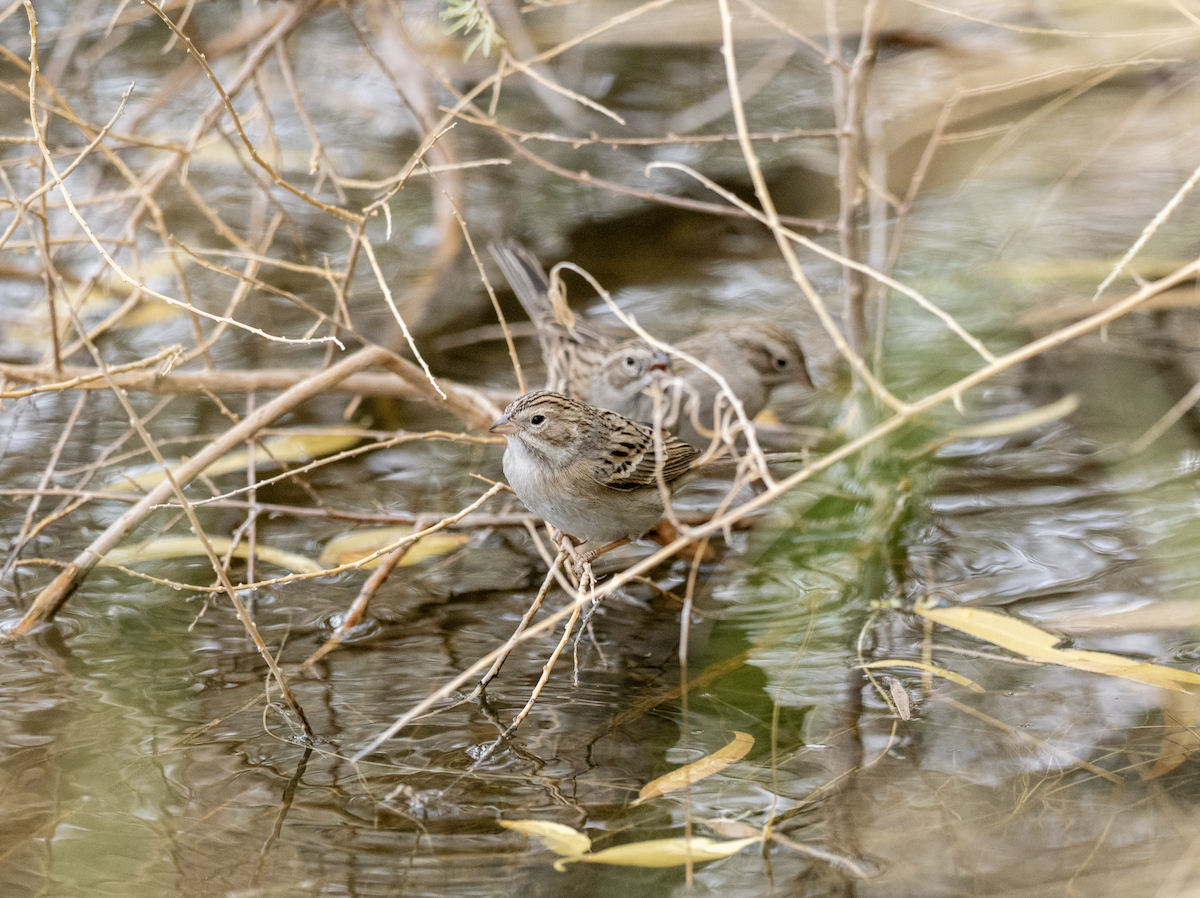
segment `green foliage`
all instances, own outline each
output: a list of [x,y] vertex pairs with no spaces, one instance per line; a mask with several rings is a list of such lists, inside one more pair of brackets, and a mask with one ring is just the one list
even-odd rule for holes
[[448,0],[447,8],[439,15],[444,21],[451,23],[447,30],[448,35],[461,30],[466,37],[474,31],[477,32],[464,53],[463,60],[468,60],[475,50],[482,45],[484,57],[489,57],[493,45],[500,46],[506,41],[498,34],[496,24],[482,0]]

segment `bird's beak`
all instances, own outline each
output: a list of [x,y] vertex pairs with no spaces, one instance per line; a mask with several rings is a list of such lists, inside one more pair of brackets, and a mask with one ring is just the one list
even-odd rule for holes
[[519,431],[518,425],[511,422],[507,414],[500,418],[489,428],[489,432],[501,434],[505,436],[515,434]]
[[647,373],[651,375],[655,375],[659,378],[670,376],[672,373],[672,366],[669,358],[664,352],[657,352],[654,357],[652,362],[647,369]]
[[802,361],[800,366],[793,378],[793,382],[801,384],[810,389],[815,389],[805,363]]

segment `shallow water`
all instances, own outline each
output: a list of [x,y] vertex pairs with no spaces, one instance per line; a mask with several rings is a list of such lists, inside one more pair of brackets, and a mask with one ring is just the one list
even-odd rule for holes
[[[47,630],[0,644],[0,890],[5,896],[532,895],[1185,895],[1196,889],[1196,696],[1027,659],[910,613],[919,597],[1002,610],[1086,648],[1195,671],[1200,522],[1195,421],[1187,416],[1143,453],[1125,451],[1191,386],[1197,369],[1194,307],[1136,314],[1004,373],[964,395],[963,414],[946,405],[797,487],[716,550],[697,578],[684,674],[678,652],[688,564],[671,561],[599,604],[516,734],[490,748],[527,701],[558,634],[520,645],[480,700],[425,716],[357,764],[351,759],[394,719],[510,636],[546,570],[523,528],[477,528],[465,548],[396,570],[349,641],[293,683],[319,741],[307,745],[226,600],[97,567]],[[967,178],[987,147],[948,151],[909,220],[896,275],[934,299],[998,354],[1053,328],[1056,304],[1079,304],[1195,166],[1194,60],[1184,56],[1102,83],[1042,120],[1002,108],[963,127],[1023,121],[1002,156]],[[866,397],[849,394],[845,372],[763,231],[556,181],[521,162],[467,175],[461,196],[474,241],[517,232],[547,258],[569,258],[593,272],[649,330],[674,339],[724,315],[776,315],[799,330],[820,390],[777,397],[785,421],[828,430],[825,452],[881,414]],[[330,511],[444,515],[469,504],[500,474],[500,447],[418,442],[364,454],[258,490],[256,501]],[[345,176],[383,178],[416,146],[405,111],[334,11],[303,32],[302,91]],[[559,70],[648,129],[721,87],[720,60],[708,38],[675,48],[591,47]],[[497,821],[551,820],[588,833],[595,849],[683,834],[717,818],[773,830],[787,839],[696,866],[691,886],[681,866],[655,869],[576,863],[557,873],[552,852]],[[348,572],[264,587],[252,595],[256,626],[289,671],[325,641],[368,575]],[[931,47],[896,33],[883,54],[874,89],[891,99],[912,70],[970,79],[966,46],[989,47],[986,60],[1034,57],[1055,40],[974,25],[927,24]],[[918,398],[977,368],[980,360],[929,315],[892,297],[882,375],[898,397]],[[183,59],[161,55],[161,25],[121,25],[101,55],[103,3],[81,42],[102,61],[92,83],[68,68],[70,96],[108,110],[134,75],[149,98]],[[0,485],[35,489],[78,397],[69,391],[6,401],[0,416]],[[128,507],[108,497],[90,502],[41,533],[0,583],[6,618],[15,619],[52,575]],[[390,284],[402,298],[420,277],[433,242],[427,181],[394,197],[390,238],[381,220],[368,225]],[[641,187],[646,161],[679,157],[745,186],[733,147],[547,149],[554,159]],[[750,104],[754,128],[829,126],[821,66],[795,56]],[[271,211],[219,143],[192,160],[192,183],[228,220],[259,234]],[[420,345],[493,321],[486,295],[465,258],[413,322]],[[249,409],[242,394],[175,397],[150,426],[173,458]],[[67,488],[126,428],[124,411],[108,393],[90,393],[50,483]],[[762,146],[769,172],[795,215],[826,215],[829,184],[813,171],[818,142]],[[341,226],[282,196],[286,216],[270,253],[345,263]],[[257,541],[313,558],[353,524],[335,517],[262,512]],[[39,279],[0,281],[4,361],[33,362],[47,347],[21,328],[44,299]],[[500,341],[428,352],[436,373],[483,386],[516,387]],[[325,348],[270,345],[241,332],[213,346],[212,364],[230,368],[317,366]],[[680,792],[632,806],[643,784],[722,748],[739,731],[755,739],[747,757]],[[194,340],[191,320],[167,315],[110,333],[103,350],[121,362]],[[355,424],[416,430],[455,424],[418,404],[379,402],[350,409]],[[997,436],[946,436],[967,425],[1021,415],[1072,394],[1081,402],[1074,414]],[[194,80],[146,119],[149,132],[177,136],[212,95]],[[1194,253],[1195,201],[1186,200],[1146,253],[1159,262]],[[350,302],[359,330],[381,333],[392,320],[363,264]],[[178,188],[162,196],[180,238],[208,248],[220,242]],[[273,332],[302,332],[308,317],[259,293],[242,318]],[[268,91],[285,151],[306,159],[307,141],[270,66]],[[178,585],[211,586],[208,562],[184,557],[134,566]],[[276,426],[341,425],[350,397],[329,393]],[[900,665],[863,677],[862,662],[924,659],[983,686],[983,694]],[[7,561],[29,507],[29,495],[0,494],[0,536]],[[531,129],[566,129],[514,81],[511,120]],[[317,276],[271,270],[262,276],[326,309],[330,293]],[[190,288],[221,309],[231,286],[221,275],[188,266]],[[498,154],[499,141],[461,124],[455,133],[462,159]],[[244,508],[200,508],[207,531],[228,536],[244,522]],[[197,32],[213,41],[235,5],[200,4]],[[114,483],[151,459],[139,454],[108,465],[89,489]],[[172,510],[162,510],[130,540],[188,529]],[[90,249],[76,246],[55,258],[76,277],[95,270]],[[835,300],[838,270],[805,256],[814,285]],[[650,551],[645,543],[616,552],[596,569],[614,573]],[[719,492],[710,484],[680,493],[681,507],[705,509]],[[0,33],[18,56],[29,46],[15,14]],[[188,489],[195,499],[245,482],[228,475]],[[39,9],[50,53],[64,8]],[[1071,28],[1066,8],[1014,17]],[[912,147],[890,145],[896,192]],[[110,169],[87,170],[93,192],[119,185]],[[904,693],[912,719],[901,719],[883,696]],[[130,393],[138,413],[151,412],[161,397]],[[123,212],[97,207],[95,218],[115,230]],[[537,384],[536,347],[520,344]],[[14,178],[33,177],[8,148]],[[44,496],[36,521],[60,502]]]

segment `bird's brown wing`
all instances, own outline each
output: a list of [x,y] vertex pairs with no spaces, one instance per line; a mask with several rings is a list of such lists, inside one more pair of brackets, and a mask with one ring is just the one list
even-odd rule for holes
[[562,327],[555,318],[553,306],[548,295],[550,284],[545,271],[539,260],[528,250],[515,240],[489,242],[488,248],[528,316],[539,330],[545,327]]
[[565,303],[557,311],[550,295],[550,281],[540,261],[530,251],[514,239],[490,242],[488,249],[498,264],[531,322],[535,325],[547,370],[546,389],[573,397],[587,397],[588,381],[592,373],[618,344],[618,338],[577,319]]
[[[656,481],[654,440],[651,429],[611,412],[598,410],[605,420],[605,427],[599,430],[608,442],[608,450],[598,457],[592,469],[592,474],[597,483],[612,489],[633,490],[653,485]],[[664,433],[663,440],[666,455],[662,465],[662,479],[669,485],[685,473],[694,459],[700,454],[695,448],[673,436]]]

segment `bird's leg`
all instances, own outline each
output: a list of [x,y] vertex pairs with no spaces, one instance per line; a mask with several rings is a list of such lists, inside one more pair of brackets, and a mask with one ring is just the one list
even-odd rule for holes
[[663,518],[650,529],[643,537],[649,539],[662,546],[668,545],[678,537],[678,530],[668,519]]
[[565,553],[571,561],[576,579],[582,583],[584,578],[585,569],[590,569],[590,562],[593,556],[589,553],[588,555],[581,554],[574,542],[572,537],[560,530],[556,529],[552,535],[552,540],[559,549]]
[[[665,517],[643,536],[662,546],[667,546],[676,540],[679,536],[678,529]],[[697,544],[693,543],[685,546],[676,552],[676,556],[686,561],[694,561],[700,548]],[[716,559],[716,552],[712,545],[705,544],[700,559],[702,563],[710,563]]]
[[581,555],[571,537],[557,529],[552,537],[555,544],[571,558],[577,578],[582,578],[585,568],[589,569],[592,561],[611,550],[631,542],[628,537],[622,537],[600,548]]
[[582,559],[585,563],[589,564],[600,556],[614,549],[624,545],[630,542],[630,538],[626,536],[618,539],[598,549],[592,551],[583,556]]

